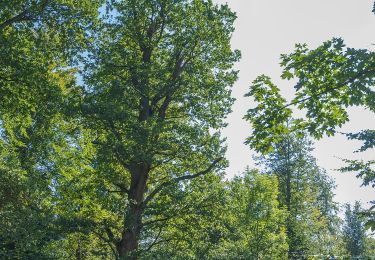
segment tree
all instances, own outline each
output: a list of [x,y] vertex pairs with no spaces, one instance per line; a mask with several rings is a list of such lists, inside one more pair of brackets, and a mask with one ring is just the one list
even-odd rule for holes
[[0,199],[0,237],[1,257],[6,259],[23,258],[35,258],[42,259],[48,257],[49,252],[43,250],[51,240],[57,239],[54,221],[53,206],[50,200],[53,196],[51,185],[53,177],[49,168],[53,168],[49,151],[64,110],[63,107],[72,86],[72,72],[67,67],[73,63],[72,54],[77,53],[87,43],[84,35],[89,26],[94,22],[100,1],[51,1],[47,0],[33,1],[7,0],[0,3],[0,136],[0,180],[1,184]]
[[352,209],[349,203],[345,205],[345,220],[343,228],[343,236],[345,244],[346,249],[351,257],[360,257],[364,255],[366,234],[365,231],[365,223],[364,219],[360,214],[362,210],[359,202],[357,200]]
[[[223,182],[213,174],[205,176],[210,178],[209,183],[211,189],[207,189],[207,182],[196,179],[184,187],[184,191],[174,187],[158,197],[160,205],[163,209],[154,221],[149,222],[152,226],[147,225],[145,232],[156,233],[155,238],[151,240],[150,249],[141,256],[146,259],[260,259],[274,257],[285,258],[287,254],[286,229],[285,231],[286,210],[279,207],[278,198],[277,179],[273,176],[268,176],[260,173],[255,170],[247,170],[242,176]],[[172,201],[168,199],[170,192],[176,192],[180,192],[179,201]]]
[[[182,187],[194,179],[223,168],[226,164],[223,155],[225,150],[219,131],[225,125],[223,120],[230,110],[233,100],[230,96],[230,87],[237,78],[237,73],[231,69],[239,57],[239,52],[231,50],[230,41],[235,16],[226,5],[218,7],[210,1],[193,0],[140,1],[130,0],[128,1],[111,1],[107,6],[109,11],[104,21],[105,26],[96,35],[96,40],[86,56],[82,97],[77,103],[81,110],[82,124],[89,134],[86,141],[95,144],[95,153],[90,164],[93,170],[92,175],[100,176],[99,194],[92,194],[102,201],[112,201],[102,205],[110,213],[103,226],[105,237],[116,251],[120,259],[127,257],[135,259],[144,248],[144,242],[149,240],[145,236],[143,223],[154,219],[153,205],[161,193],[171,187],[178,185]],[[172,202],[179,199],[171,197]]]
[[316,164],[315,158],[312,157],[311,152],[313,148],[311,142],[294,134],[289,134],[284,136],[284,140],[274,144],[270,153],[258,158],[258,163],[262,165],[265,169],[266,173],[277,178],[279,183],[279,192],[278,199],[280,206],[286,208],[288,215],[286,223],[286,227],[289,249],[289,258],[318,254],[327,255],[335,251],[334,241],[338,234],[338,220],[336,217],[337,207],[333,200],[333,193],[334,183]]
[[221,259],[259,259],[278,258],[283,259],[287,256],[288,246],[286,236],[285,222],[287,217],[287,212],[285,208],[279,207],[278,196],[278,182],[276,177],[262,174],[255,170],[247,169],[243,176],[235,178],[229,182],[229,202],[227,206],[226,218],[231,231],[227,239],[222,246]]

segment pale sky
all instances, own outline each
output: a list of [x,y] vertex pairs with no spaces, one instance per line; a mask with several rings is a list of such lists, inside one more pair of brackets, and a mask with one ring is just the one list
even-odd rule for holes
[[[279,57],[281,53],[290,53],[294,48],[295,43],[306,43],[312,48],[333,37],[342,37],[348,46],[358,48],[375,48],[372,44],[375,43],[375,16],[371,13],[373,0],[213,0],[217,3],[227,3],[237,14],[238,18],[235,25],[236,29],[232,41],[233,48],[241,50],[242,58],[235,68],[240,70],[239,79],[233,89],[233,95],[237,100],[233,107],[233,112],[226,121],[230,124],[222,133],[227,137],[228,148],[227,157],[231,163],[227,171],[229,177],[242,172],[247,165],[254,166],[252,159],[253,152],[242,143],[250,133],[250,125],[242,119],[248,108],[254,106],[249,98],[243,98],[244,94],[248,92],[251,83],[259,74],[266,74],[272,77],[274,82],[278,85],[285,96],[290,98],[293,92],[293,83],[279,80],[281,70],[279,66]],[[339,136],[326,138],[316,142],[314,154],[318,161],[319,166],[323,167],[336,180],[337,186],[335,200],[341,203],[352,202],[359,199],[365,206],[367,201],[375,199],[375,189],[360,187],[361,181],[356,178],[354,174],[345,174],[334,171],[344,164],[337,158],[371,158],[370,153],[374,154],[374,150],[364,154],[353,154],[354,150],[358,148],[360,143],[352,141],[347,141],[345,137]],[[344,132],[358,131],[366,128],[375,129],[375,115],[357,108],[350,111],[351,121],[340,130]]]

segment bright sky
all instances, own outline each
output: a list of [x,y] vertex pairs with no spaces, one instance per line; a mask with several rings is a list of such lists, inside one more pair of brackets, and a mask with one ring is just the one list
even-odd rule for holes
[[[294,48],[295,43],[306,43],[312,48],[333,37],[342,37],[348,46],[358,48],[375,48],[372,44],[375,43],[375,16],[371,13],[373,0],[220,0],[213,0],[218,3],[227,3],[237,14],[236,29],[232,41],[233,47],[242,51],[242,58],[236,69],[240,69],[239,79],[233,90],[233,95],[237,100],[233,108],[233,112],[228,119],[229,126],[222,132],[227,138],[228,148],[227,157],[230,162],[230,166],[227,170],[229,177],[242,172],[247,165],[254,166],[252,159],[253,152],[243,143],[250,132],[250,125],[242,119],[248,108],[253,106],[249,98],[243,98],[244,94],[248,92],[249,86],[257,75],[264,74],[270,75],[286,97],[290,97],[293,92],[293,83],[279,80],[280,74],[279,59],[280,53],[290,53]],[[339,158],[370,158],[370,153],[364,154],[353,154],[353,151],[359,147],[359,143],[348,141],[342,136],[326,138],[316,142],[314,154],[320,166],[326,169],[330,175],[335,179],[337,184],[336,195],[336,201],[343,203],[359,200],[364,203],[375,198],[375,189],[360,187],[361,181],[355,178],[355,174],[339,173],[334,170],[343,165]],[[375,129],[375,115],[357,108],[351,111],[351,121],[340,130],[344,132],[356,131],[367,128]]]

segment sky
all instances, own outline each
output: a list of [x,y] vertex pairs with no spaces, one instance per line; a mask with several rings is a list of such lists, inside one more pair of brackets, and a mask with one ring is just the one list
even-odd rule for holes
[[[244,144],[244,140],[250,135],[251,129],[250,124],[244,121],[243,117],[248,109],[254,106],[250,98],[245,98],[244,94],[248,92],[252,81],[260,74],[266,74],[272,77],[284,96],[289,99],[293,96],[293,82],[284,81],[280,79],[281,70],[279,66],[279,58],[281,53],[289,53],[293,50],[296,43],[307,43],[310,48],[315,48],[325,41],[335,37],[342,37],[348,47],[375,49],[375,16],[371,13],[373,0],[213,0],[217,3],[227,3],[238,16],[235,25],[236,30],[232,38],[232,47],[242,51],[242,59],[235,67],[240,71],[239,79],[233,88],[233,96],[237,99],[233,107],[233,111],[227,119],[228,127],[223,131],[223,135],[227,137],[228,150],[227,155],[230,164],[226,174],[230,177],[242,173],[246,166],[255,167],[252,157],[254,153]],[[352,203],[358,199],[365,207],[367,202],[375,198],[375,189],[368,187],[360,187],[361,181],[355,177],[355,173],[340,173],[334,170],[344,165],[340,158],[353,159],[357,158],[370,159],[375,150],[359,154],[352,153],[361,146],[359,142],[349,141],[343,136],[338,135],[334,137],[324,138],[315,142],[315,149],[313,154],[317,159],[318,165],[327,170],[328,174],[336,180],[335,200],[340,203]],[[350,112],[350,121],[339,130],[345,132],[354,132],[363,129],[375,129],[375,115],[361,108],[352,108]]]

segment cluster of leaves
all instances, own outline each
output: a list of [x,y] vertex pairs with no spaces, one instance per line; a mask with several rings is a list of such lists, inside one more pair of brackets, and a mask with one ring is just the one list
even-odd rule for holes
[[[373,87],[375,80],[375,73],[374,69],[375,61],[375,55],[370,50],[346,48],[342,40],[337,38],[326,42],[315,50],[309,50],[306,45],[297,44],[294,53],[281,55],[282,78],[287,80],[298,79],[295,88],[295,96],[291,102],[287,103],[281,96],[277,87],[271,83],[270,78],[261,76],[255,80],[248,95],[253,97],[258,104],[256,108],[250,110],[245,118],[252,123],[254,129],[248,143],[258,151],[266,151],[272,144],[276,137],[286,131],[281,131],[290,120],[292,107],[307,111],[305,119],[294,120],[290,130],[305,129],[316,138],[320,138],[325,134],[329,136],[335,134],[337,129],[349,120],[347,110],[351,106],[363,106],[371,111],[375,111],[375,94]],[[266,115],[261,123],[253,116],[255,112],[258,116]],[[363,132],[361,136],[351,134],[350,138],[361,137],[366,134],[370,140],[369,132]],[[261,100],[257,97],[266,93],[268,97]]]
[[[282,136],[290,131],[285,123],[291,118],[292,110],[286,107],[286,100],[281,96],[279,88],[271,82],[270,77],[263,75],[257,78],[253,83],[249,93],[245,96],[252,97],[259,105],[256,107],[248,110],[248,111],[244,118],[252,123],[254,128],[252,136],[248,138],[246,142],[251,147],[258,151],[270,152],[272,148],[271,144],[277,143],[282,140]],[[262,127],[256,127],[258,126],[264,126]]]

